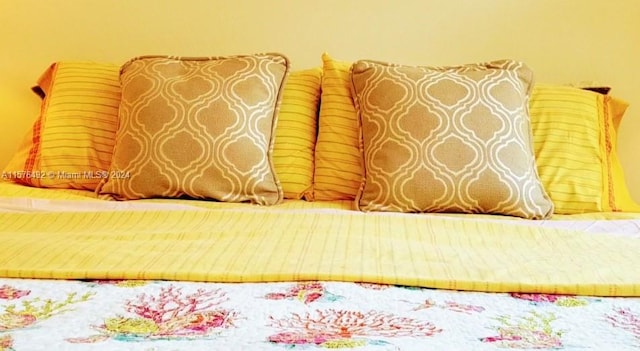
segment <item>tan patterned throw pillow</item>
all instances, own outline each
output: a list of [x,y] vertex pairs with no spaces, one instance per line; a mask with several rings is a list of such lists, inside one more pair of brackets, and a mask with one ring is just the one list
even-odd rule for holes
[[440,68],[405,66],[369,61],[357,61],[352,67],[352,89],[361,124],[361,147],[364,155],[365,173],[361,188],[356,199],[356,206],[363,211],[443,212],[502,214],[534,219],[546,218],[553,212],[553,205],[539,180],[534,157],[528,109],[528,101],[532,86],[532,73],[524,64],[509,60]]
[[275,204],[282,199],[283,193],[272,164],[273,135],[283,82],[289,70],[288,60],[279,53],[241,56],[202,58],[187,58],[160,56],[149,56],[136,58],[124,64],[121,69],[122,100],[119,114],[120,120],[112,162],[107,179],[102,182],[97,190],[99,194],[118,199],[135,199],[157,197],[186,197],[233,202],[247,201],[265,205]]

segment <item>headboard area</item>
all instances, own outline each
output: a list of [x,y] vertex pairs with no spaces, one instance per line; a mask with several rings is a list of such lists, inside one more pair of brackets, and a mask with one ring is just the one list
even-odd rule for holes
[[89,61],[120,66],[132,58],[147,55],[172,55],[185,57],[222,56],[276,52],[286,55],[292,71],[321,68],[323,52],[343,62],[371,60],[423,66],[447,66],[506,59],[522,61],[532,70],[535,84],[572,85],[611,89],[608,94],[629,104],[618,130],[618,151],[631,196],[640,203],[640,165],[637,134],[640,128],[640,74],[636,67],[640,59],[640,1],[552,0],[406,0],[400,1],[378,0],[275,0],[271,1],[243,0],[230,1],[192,0],[173,1],[169,0],[104,1],[98,0],[0,1],[0,50],[0,131],[0,170],[7,165],[38,116],[41,98],[31,90],[52,63],[63,61]]

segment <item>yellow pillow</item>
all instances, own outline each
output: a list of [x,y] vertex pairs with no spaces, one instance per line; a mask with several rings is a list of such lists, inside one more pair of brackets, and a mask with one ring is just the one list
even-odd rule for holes
[[578,213],[619,211],[640,212],[640,206],[634,202],[630,195],[624,179],[624,175],[617,153],[617,129],[627,107],[626,103],[607,95],[572,87],[547,85],[535,85],[530,102],[530,112],[537,166],[540,178],[555,206],[555,212],[559,214],[574,214]]
[[282,200],[283,193],[273,167],[272,156],[276,122],[283,84],[289,69],[288,59],[278,53],[222,57],[187,58],[163,56],[149,56],[132,59],[121,67],[122,97],[116,141],[109,175],[96,190],[100,195],[122,200],[158,197],[189,197],[231,202],[249,201],[260,205],[272,205]]
[[282,186],[285,198],[294,199],[313,199],[314,150],[317,132],[317,123],[322,69],[318,67],[313,69],[295,71],[290,74],[284,86],[276,130],[273,157],[274,168]]
[[33,89],[43,97],[39,116],[17,151],[4,170],[4,176],[19,183],[37,187],[65,188],[94,190],[110,165],[115,133],[117,128],[118,112],[121,92],[118,77],[119,65],[88,62],[58,62],[51,65],[38,80],[38,85]]
[[349,70],[352,63],[336,61],[326,53],[322,55],[323,65],[322,92],[318,123],[318,133],[315,152],[314,192],[315,200],[329,200],[354,199],[359,189],[363,173],[362,158],[359,149],[359,131],[357,117],[351,94]]
[[[40,77],[34,91],[43,97],[41,114],[4,171],[5,178],[24,184],[39,187],[72,188],[94,190],[102,178],[106,177],[110,165],[116,132],[120,99],[119,65],[89,62],[58,62],[51,65]],[[291,73],[284,87],[276,134],[273,156],[274,166],[281,182],[285,198],[312,198],[313,164],[322,69],[318,67]],[[72,147],[50,148],[51,143],[58,145],[60,140],[74,140]],[[73,134],[73,138],[67,138],[64,134]]]

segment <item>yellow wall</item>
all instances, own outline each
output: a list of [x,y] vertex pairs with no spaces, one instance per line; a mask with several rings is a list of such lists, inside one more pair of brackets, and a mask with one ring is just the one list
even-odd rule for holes
[[369,58],[411,64],[432,64],[445,65],[501,58],[515,58],[527,62],[536,72],[538,82],[559,83],[594,81],[613,86],[613,94],[630,102],[619,140],[622,161],[633,196],[640,201],[640,166],[636,133],[640,130],[640,41],[640,0],[287,0],[48,0],[0,0],[0,129],[0,168],[4,166],[38,113],[39,101],[29,89],[44,69],[53,61],[78,59],[121,63],[131,57],[145,54],[220,55],[272,51],[285,52],[296,69],[320,65],[320,53],[326,51],[336,58],[347,60]]

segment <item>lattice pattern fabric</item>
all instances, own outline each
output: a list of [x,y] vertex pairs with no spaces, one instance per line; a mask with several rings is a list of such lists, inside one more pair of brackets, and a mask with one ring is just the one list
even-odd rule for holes
[[545,218],[553,212],[553,206],[538,178],[532,145],[528,107],[529,96],[532,86],[532,73],[524,64],[508,60],[487,63],[438,68],[405,66],[369,61],[358,61],[352,67],[352,83],[354,100],[361,122],[365,175],[356,202],[361,210],[373,211],[491,213],[533,218]]
[[260,204],[274,204],[282,200],[283,194],[272,164],[273,137],[282,85],[289,68],[287,58],[277,54],[265,54],[216,58],[143,57],[134,59],[123,65],[121,72],[122,94],[120,121],[109,177],[98,189],[99,193],[119,199],[133,199],[155,197],[176,197],[185,196],[235,202],[248,201]]

